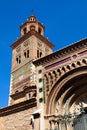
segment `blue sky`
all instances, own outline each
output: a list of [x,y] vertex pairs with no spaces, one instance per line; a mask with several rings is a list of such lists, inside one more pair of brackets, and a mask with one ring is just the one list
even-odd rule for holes
[[55,46],[54,51],[55,51],[73,43],[87,37],[87,0],[13,0],[15,1],[9,0],[2,0],[4,1],[0,1],[0,70],[1,68],[0,75],[0,108],[3,107],[7,106],[8,102],[9,92],[10,83],[11,63],[11,51],[10,45],[15,41],[17,37],[20,37],[20,28],[19,28],[22,23],[24,23],[31,14],[31,10],[34,9],[34,13],[38,20],[45,25],[45,37],[48,37],[51,42],[54,43]]

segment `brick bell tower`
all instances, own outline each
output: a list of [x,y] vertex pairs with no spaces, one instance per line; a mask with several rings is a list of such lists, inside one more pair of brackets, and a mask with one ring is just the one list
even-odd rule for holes
[[47,39],[44,36],[44,26],[39,22],[38,21],[34,15],[33,15],[29,17],[29,18],[24,24],[20,26],[20,31],[21,37],[14,42],[11,46],[12,50],[12,68],[11,75],[10,92],[9,101],[9,105],[17,104],[21,102],[23,102],[32,98],[36,98],[37,96],[37,83],[36,79],[37,75],[36,73],[36,69],[32,62],[35,60],[36,60],[52,53],[53,44]]

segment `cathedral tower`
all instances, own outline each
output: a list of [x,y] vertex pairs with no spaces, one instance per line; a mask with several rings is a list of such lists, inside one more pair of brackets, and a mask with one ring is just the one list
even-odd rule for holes
[[10,105],[25,101],[25,100],[29,100],[29,99],[34,97],[35,98],[37,94],[36,93],[36,87],[37,89],[36,82],[36,70],[33,64],[31,63],[35,60],[43,57],[52,53],[53,44],[47,39],[44,36],[44,25],[43,25],[39,22],[38,21],[34,15],[33,15],[29,17],[29,18],[24,24],[20,26],[20,31],[21,37],[14,42],[11,46],[12,50],[12,68],[11,77],[10,94],[10,98],[9,103]]
[[79,130],[87,130],[87,38],[81,40],[62,49],[52,53],[53,44],[49,40],[44,37],[44,26],[38,21],[33,14],[20,28],[20,34],[21,34],[20,38],[15,41],[11,46],[12,50],[12,63],[11,82],[10,87],[9,106],[0,109],[0,130]]

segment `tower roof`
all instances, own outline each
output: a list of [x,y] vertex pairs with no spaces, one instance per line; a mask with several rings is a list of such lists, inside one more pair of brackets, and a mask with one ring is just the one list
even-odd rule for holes
[[38,21],[36,17],[35,17],[33,13],[32,14],[24,24],[20,26],[21,36],[18,40],[17,38],[17,41],[12,44],[11,47],[14,48],[18,46],[20,44],[25,40],[31,36],[33,35],[40,39],[42,41],[52,49],[54,46],[49,40],[44,37],[44,26],[39,22]]
[[39,34],[44,36],[44,25],[40,23],[34,15],[31,15],[27,20],[25,23],[20,26],[21,36],[25,35],[27,33],[32,30],[34,30],[38,32]]
[[36,23],[40,24],[40,27],[41,25],[44,29],[44,25],[39,22],[36,17],[37,16],[34,16],[33,14],[27,19],[28,20],[19,27],[21,28],[28,23]]

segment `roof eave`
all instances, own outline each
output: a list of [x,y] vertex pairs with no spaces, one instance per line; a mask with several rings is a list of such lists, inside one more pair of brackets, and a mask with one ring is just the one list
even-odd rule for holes
[[10,47],[13,49],[18,45],[22,43],[20,42],[24,42],[22,41],[27,40],[25,39],[31,36],[34,35],[37,37],[38,37],[43,41],[48,44],[48,47],[49,45],[51,49],[55,46],[47,39],[42,36],[43,35],[37,34],[39,33],[34,30],[33,30],[31,31],[27,33],[25,33],[27,34],[23,36],[11,45]]

